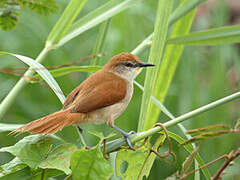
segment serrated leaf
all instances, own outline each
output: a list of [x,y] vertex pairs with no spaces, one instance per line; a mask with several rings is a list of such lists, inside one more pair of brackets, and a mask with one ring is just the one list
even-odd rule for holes
[[[21,169],[25,168],[27,165],[22,162],[19,158],[15,157],[14,159],[7,163],[1,166],[0,167],[0,171],[3,175],[4,176],[8,174],[13,173],[20,170]],[[0,176],[1,178],[1,173]]]
[[52,140],[50,137],[48,137],[40,135],[32,135],[24,138],[18,142],[14,145],[9,147],[4,147],[0,149],[0,152],[8,152],[19,158],[22,162],[26,164],[30,167],[34,169],[36,169],[42,162],[42,161],[46,159],[49,152],[51,148]]
[[18,22],[18,18],[19,14],[16,12],[8,11],[10,12],[8,12],[1,14],[0,19],[0,28],[6,31],[12,30],[16,26]]
[[141,147],[134,151],[128,150],[121,150],[117,153],[116,162],[116,170],[117,176],[123,177],[121,178],[125,180],[130,180],[135,179],[137,178],[142,167],[148,154],[149,149],[148,149],[145,147]]
[[28,4],[28,8],[36,12],[37,13],[47,15],[51,13],[56,13],[59,8],[59,7],[55,1],[56,0],[26,0],[27,4]]
[[62,144],[60,145],[51,151],[46,159],[40,163],[39,167],[45,169],[57,169],[62,171],[67,175],[71,173],[70,164],[70,160],[71,156],[76,149],[77,149],[75,145],[71,144]]
[[105,160],[100,149],[99,145],[94,148],[89,150],[85,149],[81,149],[74,152],[71,158],[71,165],[72,173],[74,180],[104,180],[108,179],[112,176],[113,172],[113,170],[110,164],[107,160]]

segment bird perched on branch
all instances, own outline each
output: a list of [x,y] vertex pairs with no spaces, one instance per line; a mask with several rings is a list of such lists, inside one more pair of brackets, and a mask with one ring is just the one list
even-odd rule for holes
[[134,79],[141,71],[142,67],[155,66],[152,64],[141,62],[138,57],[130,53],[121,53],[111,58],[107,64],[100,70],[90,76],[71,92],[67,97],[62,109],[61,110],[31,122],[13,131],[15,133],[27,132],[41,134],[53,134],[65,127],[73,124],[80,125],[91,123],[97,124],[106,123],[111,127],[120,132],[124,137],[128,145],[132,148],[132,146],[128,138],[132,131],[128,133],[119,128],[114,125],[114,120],[120,116],[129,104],[133,93],[133,83]]

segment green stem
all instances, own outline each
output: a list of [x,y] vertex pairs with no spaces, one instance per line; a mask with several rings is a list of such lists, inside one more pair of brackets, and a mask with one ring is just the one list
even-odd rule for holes
[[[19,93],[24,87],[27,83],[24,79],[25,78],[21,78],[11,90],[7,96],[4,99],[1,103],[0,106],[0,119],[2,119],[5,114],[18,95]],[[37,62],[41,63],[44,58],[47,54],[50,49],[49,47],[45,47],[41,52],[37,58],[36,59]],[[32,76],[34,72],[35,71],[28,69],[24,75],[25,76]]]
[[[170,127],[186,120],[194,117],[202,113],[210,110],[216,107],[231,101],[236,99],[240,98],[240,91],[216,101],[201,107],[188,113],[182,115],[163,124],[166,127]],[[149,136],[151,136],[156,133],[162,130],[162,128],[158,126],[156,127],[155,127],[146,131],[140,132],[131,136],[130,139],[131,143],[135,143],[136,142],[144,139]],[[126,144],[124,139],[122,138],[118,139],[117,139],[108,143],[107,142],[107,147],[106,152],[108,153],[120,147],[121,146]]]

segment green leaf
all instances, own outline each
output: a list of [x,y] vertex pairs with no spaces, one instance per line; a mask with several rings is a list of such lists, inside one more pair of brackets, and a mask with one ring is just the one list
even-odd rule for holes
[[137,179],[139,172],[140,172],[143,165],[147,156],[148,156],[148,149],[145,147],[141,147],[143,148],[139,148],[135,151],[127,150],[121,150],[117,153],[116,162],[116,170],[117,176],[123,177],[122,178],[122,179],[127,180]]
[[57,46],[60,46],[84,32],[89,29],[112,17],[113,16],[123,11],[128,8],[132,7],[133,5],[142,0],[111,0],[105,4],[81,18],[75,23],[74,23],[66,34],[61,40],[58,44]]
[[[152,95],[162,103],[164,102],[166,96],[170,85],[174,76],[174,74],[181,56],[184,46],[176,45],[167,45],[166,47],[164,56],[159,70],[157,74],[157,77]],[[187,34],[189,31],[195,15],[195,10],[192,11],[192,12],[185,16],[174,24],[172,28],[171,36],[175,36],[181,34]],[[160,113],[160,109],[152,102],[150,102],[150,103],[146,119],[146,124],[144,125],[144,129],[148,129],[152,127],[157,121],[158,117]]]
[[6,12],[0,15],[0,28],[6,31],[12,30],[17,25],[18,21],[18,19],[19,13],[11,11],[7,11],[9,12]]
[[[141,168],[141,170],[139,172],[138,176],[138,180],[142,180],[144,176],[145,176],[147,179],[149,175],[151,170],[156,157],[157,156],[153,153],[151,153],[146,159],[145,157],[145,161]],[[158,148],[158,147],[162,145],[164,142],[166,138],[166,135],[162,135],[158,137],[154,144],[153,148],[156,152]]]
[[194,9],[202,3],[208,1],[206,0],[181,0],[182,2],[171,15],[170,21],[170,25],[171,24],[175,22],[181,18],[182,17],[186,15],[190,11]]
[[22,124],[10,124],[0,123],[0,132],[12,131],[22,126]]
[[203,31],[196,32],[185,35],[173,37],[168,40],[168,43],[171,44],[175,44],[194,45],[217,45],[226,44],[239,43],[240,41],[240,25],[236,25],[234,26],[229,26],[211,29]]
[[60,7],[56,4],[55,0],[25,0],[27,1],[23,0],[28,4],[28,8],[36,12],[37,13],[47,15],[51,13],[56,13],[59,8]]
[[108,179],[112,176],[113,172],[113,170],[110,164],[107,160],[105,160],[100,149],[99,145],[89,150],[85,149],[81,149],[74,152],[71,158],[71,165],[72,173],[74,180],[104,180]]
[[[106,39],[106,35],[107,37],[108,30],[110,26],[111,19],[109,19],[104,22],[103,22],[99,28],[99,30],[95,45],[93,49],[92,54],[98,54],[103,52],[104,46]],[[92,66],[95,65],[103,65],[103,63],[101,62],[99,57],[97,57],[91,60],[91,64]]]
[[[182,144],[185,140],[183,138],[172,132],[169,132],[168,130],[168,135],[180,144]],[[210,180],[211,178],[210,172],[209,171],[207,167],[202,168],[201,170],[203,173],[206,179]],[[204,162],[198,152],[195,156],[195,158],[197,161],[199,165],[199,166],[203,166],[204,164]],[[194,152],[194,149],[192,145],[190,144],[185,145],[183,146],[185,150],[189,152],[190,154]]]
[[69,29],[79,13],[81,11],[87,0],[71,0],[68,5],[65,9],[62,15],[55,25],[51,32],[50,33],[47,39],[47,46],[53,47],[54,48]]
[[32,135],[24,138],[18,142],[14,145],[9,147],[4,147],[0,149],[0,152],[8,152],[19,158],[22,162],[26,164],[30,167],[34,169],[36,169],[42,162],[42,161],[46,159],[49,152],[51,148],[52,140],[51,138],[45,136],[39,135]]
[[26,180],[30,178],[31,176],[31,172],[29,167],[26,167],[26,168],[19,170],[15,172],[9,174],[5,176],[0,177],[0,180]]
[[0,52],[0,57],[9,56],[13,56],[17,58],[23,62],[28,65],[38,73],[47,83],[55,93],[58,97],[63,104],[65,100],[65,97],[61,89],[55,80],[45,67],[39,63],[28,57],[11,53],[5,52]]
[[[26,167],[26,163],[25,165],[19,158],[15,157],[14,159],[7,163],[1,166],[0,167],[0,171],[2,174],[4,176],[8,174],[10,174],[20,170]],[[1,173],[0,176],[1,178]]]
[[[94,72],[99,70],[103,67],[99,66],[72,66],[68,67],[65,67],[57,69],[51,70],[49,71],[52,76],[55,77],[59,77],[69,74],[73,72]],[[33,82],[35,82],[34,78],[38,78],[40,77],[38,74],[33,76]]]
[[151,95],[153,91],[155,84],[155,82],[157,79],[158,70],[163,56],[164,51],[165,43],[167,36],[170,15],[173,1],[171,0],[166,1],[162,0],[159,0],[158,7],[157,16],[154,31],[153,41],[152,46],[150,51],[149,62],[156,65],[155,69],[151,68],[147,69],[144,86],[145,86],[145,90],[143,93],[142,101],[141,106],[140,117],[138,127],[138,131],[142,131],[148,129],[149,127],[149,123],[145,120],[147,120],[147,114],[150,109],[150,105],[149,107]]
[[47,158],[40,163],[39,167],[43,169],[57,169],[62,171],[67,175],[71,173],[70,164],[70,160],[71,156],[76,149],[77,149],[75,145],[71,144],[61,144],[50,152]]

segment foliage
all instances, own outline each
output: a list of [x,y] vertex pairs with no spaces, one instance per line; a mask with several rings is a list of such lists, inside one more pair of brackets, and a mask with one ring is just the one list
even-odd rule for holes
[[[229,166],[230,162],[239,156],[239,150],[235,151],[237,144],[233,141],[238,138],[239,128],[239,122],[236,123],[238,108],[237,103],[232,101],[240,97],[238,81],[233,78],[226,80],[223,74],[229,74],[234,77],[239,73],[236,67],[240,67],[239,61],[226,60],[229,58],[238,59],[237,49],[222,52],[222,47],[208,48],[207,53],[202,49],[193,50],[191,46],[183,52],[185,45],[215,45],[239,43],[239,25],[224,26],[227,22],[222,23],[223,18],[215,18],[213,22],[219,22],[213,28],[205,27],[204,30],[190,31],[197,7],[206,0],[192,0],[147,2],[138,0],[114,0],[94,3],[83,0],[71,0],[66,7],[58,21],[52,19],[49,27],[55,24],[49,34],[45,33],[40,39],[48,39],[44,42],[36,43],[36,38],[24,52],[30,57],[9,53],[4,51],[16,51],[18,41],[4,40],[0,65],[6,69],[17,64],[6,60],[13,56],[31,67],[25,74],[17,73],[0,76],[3,100],[0,106],[0,118],[4,117],[0,125],[1,139],[0,157],[4,163],[0,167],[0,180],[9,179],[46,179],[50,177],[56,179],[66,178],[83,179],[117,179],[119,175],[123,179],[164,179],[170,176],[174,178],[182,177],[193,174],[194,179],[217,177],[221,175],[223,169]],[[100,127],[100,131],[91,131],[87,134],[83,134],[91,148],[80,145],[76,131],[70,127],[55,135],[49,136],[32,135],[22,138],[16,143],[13,137],[6,136],[6,131],[11,131],[20,126],[10,122],[26,123],[26,119],[35,118],[42,112],[49,113],[57,108],[55,97],[45,89],[39,88],[37,84],[27,84],[32,87],[21,90],[28,82],[40,82],[45,81],[63,104],[65,97],[62,91],[69,91],[81,81],[88,75],[81,73],[96,71],[104,64],[106,58],[101,56],[101,62],[96,62],[97,58],[78,66],[70,66],[66,67],[59,65],[69,59],[85,55],[90,52],[96,54],[108,51],[110,56],[125,49],[129,50],[139,44],[132,52],[147,58],[151,62],[157,64],[156,68],[147,70],[144,85],[142,102],[140,102],[141,92],[137,90],[127,111],[120,119],[121,126],[128,128],[136,128],[138,122],[133,120],[139,118],[138,133],[130,136],[131,143],[136,143],[134,152],[124,147],[125,143],[123,138],[113,140],[112,134],[106,137],[103,136],[109,132],[108,128]],[[2,29],[11,29],[16,25],[19,10],[26,7],[40,14],[47,14],[55,12],[58,8],[55,1],[35,0],[27,1],[19,0],[12,4],[7,0],[1,1],[0,25]],[[167,128],[192,118],[195,122],[187,121],[189,127],[198,129],[186,131],[190,134],[195,133],[201,133],[194,137],[185,136],[175,127],[162,136],[163,126]],[[215,159],[226,151],[231,152],[223,165],[208,166],[213,152]],[[172,166],[159,159],[170,160],[158,155],[170,148],[175,155],[177,162]],[[10,85],[7,81],[14,80],[12,75],[18,74],[23,77],[4,99]],[[59,66],[55,69],[49,71],[40,63],[46,58],[49,64],[56,62]],[[31,54],[34,44],[37,44],[37,52],[41,46],[45,46],[34,61]],[[153,127],[158,120],[166,121],[166,115],[171,118],[160,127]],[[37,31],[30,36],[37,38],[43,23],[39,23],[39,28],[30,28]],[[196,79],[198,70],[203,71],[204,67],[209,70],[203,72],[201,78]],[[228,125],[217,125],[207,126],[207,123],[214,124],[222,120]],[[175,140],[171,149],[168,136]],[[137,80],[142,83],[145,77],[141,75]],[[195,144],[199,141],[204,144],[196,148]],[[218,105],[227,104],[219,111]],[[175,118],[170,111],[176,114],[183,114]],[[21,46],[29,41],[24,39],[20,44]],[[229,123],[237,125],[231,130]],[[95,27],[100,24],[99,31],[95,31]],[[79,72],[80,76],[75,76],[72,72]],[[16,107],[9,110],[11,103]],[[148,52],[143,51],[150,48],[149,59]],[[57,77],[61,87],[53,77]],[[91,135],[98,136],[93,141]],[[152,32],[154,26],[154,33],[149,34],[145,32]],[[222,7],[221,14],[226,13]],[[147,38],[140,43],[139,39]],[[4,45],[10,43],[7,49]],[[24,96],[19,96],[20,91]],[[160,103],[165,101],[165,106]],[[202,121],[207,119],[212,122]],[[160,132],[160,137],[155,136]],[[219,139],[224,142],[219,144]],[[91,3],[91,9],[87,4]],[[231,90],[223,90],[227,87]],[[199,176],[198,170],[202,172]],[[48,52],[57,49],[52,53]],[[201,91],[207,94],[202,95]],[[231,85],[227,84],[234,81]]]
[[13,1],[9,0],[1,0],[0,5],[0,28],[3,30],[7,31],[11,30],[15,28],[18,22],[18,18],[20,14],[19,12],[21,9],[22,11],[24,7],[28,7],[31,10],[39,14],[43,15],[47,15],[51,13],[56,13],[59,8],[60,7],[56,4],[55,0],[17,0]]

